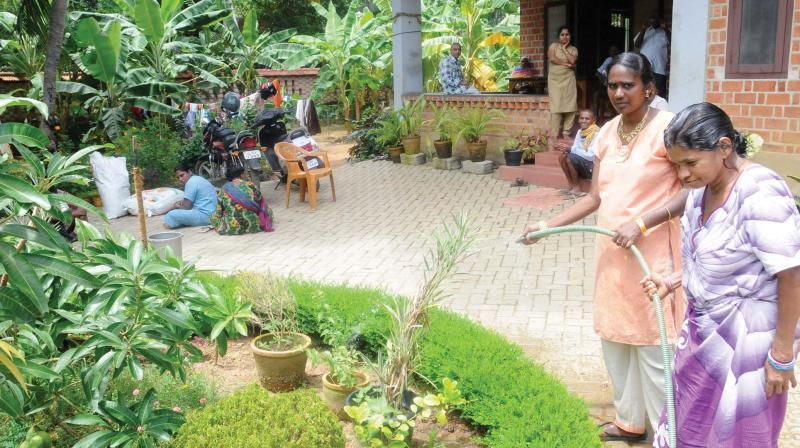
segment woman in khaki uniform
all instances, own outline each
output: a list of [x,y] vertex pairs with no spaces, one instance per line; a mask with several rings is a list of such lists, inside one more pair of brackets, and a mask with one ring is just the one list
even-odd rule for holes
[[552,43],[548,50],[549,69],[548,74],[548,94],[550,98],[551,126],[553,139],[565,137],[573,125],[577,108],[577,92],[575,70],[578,54],[578,49],[570,44],[571,38],[570,30],[565,26],[561,26],[559,30],[559,42]]

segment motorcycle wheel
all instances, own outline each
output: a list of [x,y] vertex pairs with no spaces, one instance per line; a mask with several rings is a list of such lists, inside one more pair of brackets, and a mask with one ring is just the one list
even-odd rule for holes
[[225,173],[224,166],[213,163],[206,159],[204,159],[197,162],[194,173],[206,179],[214,185],[220,184],[225,182]]

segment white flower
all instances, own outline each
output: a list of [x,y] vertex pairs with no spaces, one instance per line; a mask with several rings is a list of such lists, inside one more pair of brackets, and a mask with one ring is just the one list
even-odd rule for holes
[[750,158],[761,150],[764,140],[759,134],[755,133],[750,133],[745,137],[746,143],[746,150],[747,158]]

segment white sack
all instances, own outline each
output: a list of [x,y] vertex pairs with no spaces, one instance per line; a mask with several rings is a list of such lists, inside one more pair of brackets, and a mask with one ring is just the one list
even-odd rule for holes
[[[154,215],[162,215],[172,209],[174,204],[184,198],[184,192],[178,189],[165,187],[159,188],[142,191],[143,203],[146,216],[150,217]],[[138,207],[135,194],[125,200],[125,206],[128,212],[133,215],[138,215]]]
[[104,213],[110,219],[117,218],[128,214],[123,202],[130,196],[130,185],[128,172],[126,166],[126,159],[123,157],[106,157],[96,151],[90,155],[90,160],[96,185],[102,200]]

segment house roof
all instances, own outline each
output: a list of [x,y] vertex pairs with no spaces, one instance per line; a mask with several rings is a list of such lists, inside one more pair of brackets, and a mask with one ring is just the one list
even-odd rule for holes
[[[5,82],[27,82],[30,80],[25,76],[20,74],[16,74],[12,72],[0,72],[0,81]],[[61,74],[61,80],[65,81],[72,80],[69,72],[65,72]],[[78,79],[82,75],[78,74]]]

